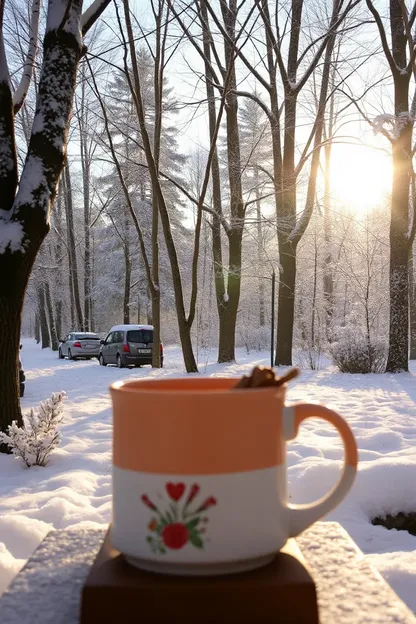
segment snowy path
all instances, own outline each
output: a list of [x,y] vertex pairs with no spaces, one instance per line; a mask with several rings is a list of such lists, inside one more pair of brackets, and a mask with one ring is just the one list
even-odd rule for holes
[[[131,371],[100,367],[96,361],[61,362],[50,350],[40,350],[33,341],[25,341],[22,356],[27,378],[24,408],[36,405],[54,391],[65,390],[68,395],[62,445],[54,454],[48,467],[25,469],[20,462],[0,455],[0,594],[49,529],[82,526],[103,526],[109,522],[111,511],[111,415],[108,385],[116,379],[184,374],[179,349],[167,347],[165,355],[166,368],[157,372],[146,368]],[[416,538],[405,532],[390,531],[371,525],[370,518],[385,513],[416,511],[416,375],[412,373],[397,375],[344,375],[325,370],[315,372],[307,371],[290,387],[289,401],[309,400],[325,402],[342,413],[353,428],[360,451],[359,475],[348,499],[327,518],[339,521],[402,598],[416,612]],[[308,502],[325,493],[336,480],[339,472],[342,449],[337,433],[317,419],[307,423],[288,450],[290,492],[293,502]],[[268,364],[268,354],[241,354],[237,365],[202,364],[202,374],[239,376],[256,364]]]

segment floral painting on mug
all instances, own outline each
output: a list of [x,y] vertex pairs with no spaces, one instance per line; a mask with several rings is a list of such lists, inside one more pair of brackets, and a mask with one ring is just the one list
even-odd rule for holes
[[200,492],[199,484],[193,484],[186,495],[187,486],[183,483],[175,483],[169,482],[164,486],[168,497],[165,508],[161,509],[152,502],[146,493],[141,496],[142,501],[154,514],[148,524],[149,534],[146,538],[152,553],[166,554],[168,549],[179,550],[189,543],[194,547],[200,549],[204,548],[204,539],[206,535],[206,525],[209,520],[205,513],[209,508],[217,504],[217,500],[212,496],[207,497],[199,506],[195,500]]

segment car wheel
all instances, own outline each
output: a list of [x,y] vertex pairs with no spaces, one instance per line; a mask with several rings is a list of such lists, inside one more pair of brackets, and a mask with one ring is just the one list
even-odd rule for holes
[[23,383],[21,383],[20,386],[20,397],[24,397],[25,388],[25,384]]
[[59,347],[58,354],[58,358],[60,359],[64,359],[64,357],[60,348]]
[[117,354],[117,367],[120,368],[124,368],[124,365],[121,358],[120,354]]
[[71,360],[76,361],[77,358],[74,356],[73,356],[71,351],[69,348],[68,353],[68,359]]
[[100,354],[98,360],[99,360],[99,364],[102,366],[107,366],[107,363],[106,363],[102,354]]

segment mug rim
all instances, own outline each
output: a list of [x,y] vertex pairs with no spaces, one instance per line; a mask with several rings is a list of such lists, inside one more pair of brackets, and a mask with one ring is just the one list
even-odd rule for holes
[[[215,377],[205,376],[198,376],[192,377],[182,376],[180,377],[171,377],[152,379],[143,378],[128,380],[121,380],[111,383],[109,387],[111,392],[133,394],[138,392],[141,394],[153,394],[157,392],[173,394],[177,395],[184,394],[188,395],[193,394],[198,395],[215,393],[215,395],[228,395],[231,391],[235,389],[235,385],[241,377],[233,377],[219,376]],[[249,390],[251,394],[266,394],[264,393],[284,394],[287,388],[287,383],[278,386],[274,386],[257,388],[242,388],[238,390]],[[172,383],[178,383],[178,388],[172,387]],[[215,387],[215,382],[219,382],[219,387]],[[207,387],[196,387],[202,384]],[[236,382],[231,385],[231,382]]]

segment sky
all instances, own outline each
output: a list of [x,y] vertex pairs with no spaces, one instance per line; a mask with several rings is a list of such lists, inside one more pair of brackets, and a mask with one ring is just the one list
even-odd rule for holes
[[[331,166],[332,182],[331,195],[336,203],[356,212],[359,216],[387,201],[391,186],[392,170],[388,143],[382,136],[375,136],[369,124],[361,119],[358,111],[351,107],[342,118],[333,147]],[[188,41],[183,41],[166,70],[168,79],[180,104],[180,109],[175,121],[179,131],[178,141],[180,152],[189,155],[199,149],[207,154],[209,141],[205,106],[199,104],[205,97],[205,87],[202,77],[203,66],[200,58]],[[370,91],[360,103],[370,119],[381,113],[392,111],[390,82],[382,56],[373,55],[371,59],[361,64],[371,51],[377,51],[378,39],[373,24],[363,26],[360,31],[352,31],[345,43],[342,73],[348,73],[355,64],[360,67],[349,83],[349,92],[358,97],[376,80],[384,76],[387,80]],[[297,137],[301,144],[313,120],[313,104],[307,101],[312,99],[308,82],[298,119]],[[150,28],[152,23],[148,0],[135,0],[130,4],[142,29]],[[246,72],[240,70],[238,87],[253,91],[255,84]],[[113,10],[110,6],[104,17],[106,27],[117,31]],[[255,43],[249,42],[245,48],[250,55],[250,46]],[[114,62],[117,53],[112,53],[110,59]],[[179,31],[176,25],[172,32],[177,35]],[[321,175],[320,181],[321,193],[323,184]],[[267,95],[263,93],[263,98],[267,103]],[[300,187],[299,198],[304,193]]]

